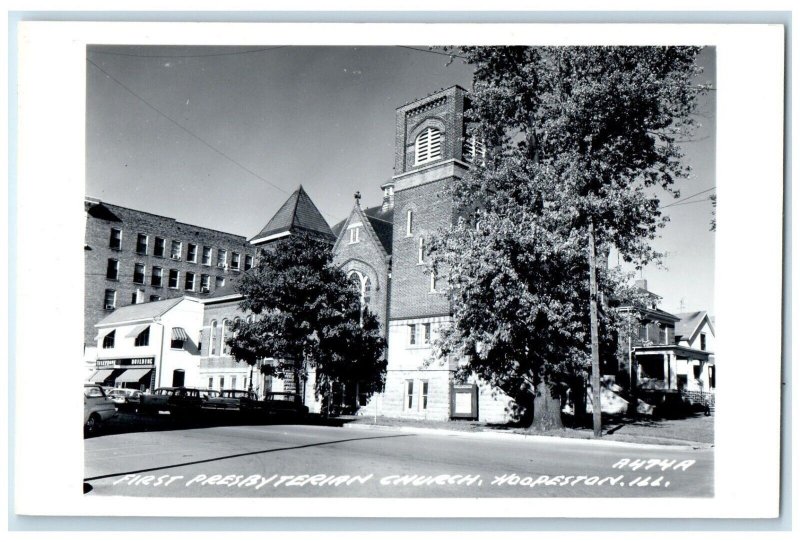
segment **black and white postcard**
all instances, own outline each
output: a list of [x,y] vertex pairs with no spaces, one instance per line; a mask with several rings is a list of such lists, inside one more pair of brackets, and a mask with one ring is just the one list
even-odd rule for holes
[[[19,160],[17,185],[16,510],[31,515],[525,517],[774,517],[779,510],[783,29],[775,26],[653,25],[454,25],[23,23],[20,29]],[[43,465],[39,448],[59,449],[59,461]]]

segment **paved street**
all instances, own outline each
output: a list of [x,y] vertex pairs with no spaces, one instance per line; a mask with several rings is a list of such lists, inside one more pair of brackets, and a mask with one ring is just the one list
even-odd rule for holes
[[646,497],[712,496],[713,490],[713,449],[689,449],[580,442],[572,440],[548,441],[511,436],[431,433],[364,427],[328,427],[305,425],[239,425],[101,435],[85,440],[86,463],[85,478],[89,495],[157,496],[162,497]]

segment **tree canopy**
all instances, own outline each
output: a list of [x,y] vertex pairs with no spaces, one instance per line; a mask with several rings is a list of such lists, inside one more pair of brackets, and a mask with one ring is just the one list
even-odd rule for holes
[[316,370],[315,391],[317,396],[326,395],[332,382],[359,384],[361,393],[372,394],[383,389],[386,365],[383,354],[385,346],[377,318],[366,308],[362,310],[358,293],[342,271],[333,264],[330,245],[312,236],[295,234],[262,252],[258,265],[242,276],[237,289],[244,297],[240,308],[255,315],[251,322],[239,319],[229,340],[232,357],[253,365],[259,360],[272,358],[278,361],[273,365],[262,365],[262,370],[286,378],[303,378],[308,367]]
[[[589,367],[590,242],[604,261],[612,249],[624,260],[640,266],[659,258],[650,243],[663,225],[658,188],[677,195],[672,183],[689,174],[678,141],[693,130],[692,110],[703,87],[694,84],[696,47],[463,47],[460,51],[476,69],[467,117],[471,133],[484,140],[488,152],[484,162],[450,185],[459,221],[448,231],[441,232],[433,245],[435,265],[446,275],[453,299],[454,325],[440,340],[441,353],[457,353],[469,362],[464,370],[473,371],[506,392],[521,405],[529,407],[538,385],[585,377]],[[608,303],[600,305],[598,322],[600,355],[612,355],[620,318]],[[601,264],[596,276],[602,299],[621,299],[627,292],[625,275]]]

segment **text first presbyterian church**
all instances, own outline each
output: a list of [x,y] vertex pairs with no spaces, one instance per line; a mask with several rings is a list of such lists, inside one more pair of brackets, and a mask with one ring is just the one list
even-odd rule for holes
[[[458,359],[435,359],[432,346],[441,328],[451,321],[450,302],[430,270],[427,245],[435,231],[448,227],[454,220],[453,205],[445,189],[449,183],[465,174],[481,149],[480,145],[466,135],[464,112],[469,105],[467,91],[459,86],[452,86],[396,109],[394,177],[382,185],[383,201],[376,207],[362,207],[358,197],[348,217],[330,229],[303,189],[296,191],[262,230],[248,242],[256,251],[281,238],[301,230],[310,230],[333,240],[333,259],[360,290],[362,301],[380,320],[387,342],[387,372],[384,392],[371,397],[362,396],[357,389],[341,390],[340,400],[353,406],[359,414],[442,420],[459,417],[493,421],[507,420],[509,399],[483,382],[455,382]],[[202,300],[206,315],[197,343],[201,374],[211,364],[236,366],[235,360],[225,360],[226,349],[213,330],[207,332],[209,317],[216,328],[216,307],[236,310],[235,280],[224,287],[212,292]],[[313,411],[318,404],[308,390],[305,399]],[[214,339],[221,343],[215,348]],[[96,323],[87,321],[87,327]]]

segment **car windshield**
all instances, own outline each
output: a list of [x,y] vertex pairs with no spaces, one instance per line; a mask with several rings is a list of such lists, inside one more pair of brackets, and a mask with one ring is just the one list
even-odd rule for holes
[[245,391],[239,391],[230,390],[222,392],[222,396],[228,398],[245,398],[249,397],[249,392]]

